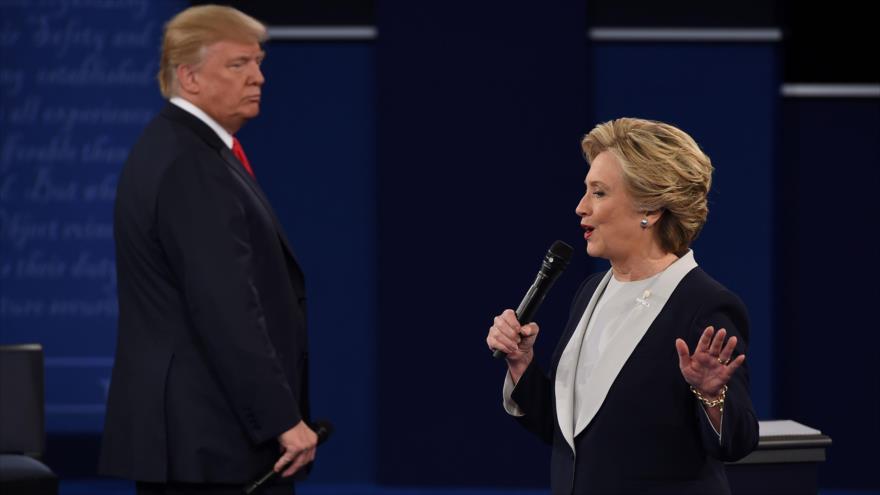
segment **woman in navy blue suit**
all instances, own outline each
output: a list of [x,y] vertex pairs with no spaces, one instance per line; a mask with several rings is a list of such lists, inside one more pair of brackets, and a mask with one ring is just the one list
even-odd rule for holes
[[533,359],[533,349],[539,330],[537,323],[520,324],[510,308],[495,318],[486,340],[490,348],[507,352],[508,371],[503,388],[504,408],[523,425],[552,445],[551,480],[553,494],[634,493],[730,493],[723,462],[739,459],[753,450],[758,440],[758,425],[750,398],[745,354],[749,329],[746,309],[740,299],[700,269],[689,246],[705,223],[708,212],[707,201],[713,166],[690,135],[670,125],[647,120],[624,118],[597,125],[581,142],[590,169],[585,180],[586,191],[577,206],[588,255],[609,260],[612,269],[586,278],[575,297],[566,327],[546,372]]

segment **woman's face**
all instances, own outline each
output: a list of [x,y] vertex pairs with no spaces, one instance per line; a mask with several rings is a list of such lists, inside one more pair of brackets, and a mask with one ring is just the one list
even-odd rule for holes
[[622,262],[639,253],[645,246],[649,233],[640,227],[640,220],[645,217],[637,209],[631,196],[624,185],[621,165],[614,154],[605,150],[594,158],[585,180],[586,190],[575,211],[581,218],[581,226],[585,229],[584,237],[587,242],[587,251],[590,256],[604,258],[613,262]]

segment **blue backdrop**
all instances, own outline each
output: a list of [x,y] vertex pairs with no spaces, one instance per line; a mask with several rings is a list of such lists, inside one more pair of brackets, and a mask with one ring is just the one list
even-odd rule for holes
[[0,241],[0,312],[3,342],[42,342],[46,357],[46,411],[49,432],[99,432],[102,427],[105,395],[112,361],[117,310],[112,233],[112,209],[118,173],[132,143],[162,103],[154,85],[161,25],[181,4],[148,1],[75,3],[61,2],[3,2],[1,54],[2,108],[0,115]]

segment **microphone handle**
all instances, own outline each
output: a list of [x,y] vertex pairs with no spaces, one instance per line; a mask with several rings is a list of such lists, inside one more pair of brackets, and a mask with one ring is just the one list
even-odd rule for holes
[[[258,479],[247,485],[243,489],[243,495],[253,495],[258,493],[266,485],[274,480],[280,474],[275,471],[274,465],[271,469]],[[318,438],[317,445],[321,445],[329,436],[329,431],[325,425],[321,422],[316,422],[318,423],[308,425],[315,431]],[[288,464],[283,467],[281,471],[287,468],[290,465]]]
[[[555,280],[549,277],[542,270],[539,271],[535,280],[522,300],[515,313],[518,321],[522,324],[530,323],[532,318]],[[492,356],[497,359],[506,357],[506,353],[500,350],[494,350]]]
[[262,477],[248,485],[242,490],[245,495],[252,495],[256,493],[261,487],[270,482],[278,475],[273,469],[266,473]]
[[516,311],[517,319],[521,325],[530,323],[539,306],[543,301],[553,282],[543,271],[539,271],[534,282],[522,300]]

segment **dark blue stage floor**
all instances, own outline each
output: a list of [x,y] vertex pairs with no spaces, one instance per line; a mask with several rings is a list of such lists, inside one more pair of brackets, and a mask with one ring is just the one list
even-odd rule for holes
[[[342,484],[338,485],[301,483],[297,488],[297,495],[548,495],[550,490],[530,490],[448,487],[443,488],[433,487],[394,487],[360,484]],[[60,495],[134,495],[133,484],[121,481],[97,479],[71,479],[62,481]],[[871,491],[821,490],[818,495],[878,495],[880,492]]]
[[[391,487],[361,484],[342,484],[338,485],[301,483],[297,487],[297,495],[548,495],[550,490],[526,490],[450,487],[443,488],[409,487]],[[129,482],[99,479],[62,480],[60,494],[65,495],[135,495],[133,485]]]

